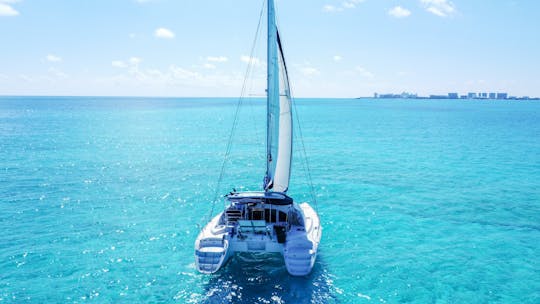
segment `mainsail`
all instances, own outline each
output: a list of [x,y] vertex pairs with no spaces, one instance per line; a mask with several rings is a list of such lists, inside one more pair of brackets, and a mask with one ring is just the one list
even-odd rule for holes
[[267,88],[267,169],[265,180],[265,191],[286,192],[289,184],[292,153],[292,124],[291,97],[287,69],[275,20],[275,10],[273,1],[268,1],[268,19],[267,74],[268,79]]

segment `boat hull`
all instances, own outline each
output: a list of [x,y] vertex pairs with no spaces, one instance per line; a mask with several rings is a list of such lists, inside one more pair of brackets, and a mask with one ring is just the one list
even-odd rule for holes
[[223,213],[220,213],[209,222],[200,232],[195,243],[195,261],[197,269],[202,273],[210,274],[217,271],[227,262],[230,257],[230,248],[226,229],[223,225],[219,225],[219,221]]
[[304,227],[292,227],[288,235],[283,254],[287,269],[290,274],[296,276],[303,276],[310,273],[314,265],[317,256],[318,248],[322,234],[322,230],[319,218],[317,214],[309,204],[305,203],[299,205],[304,215]]
[[253,253],[278,253],[282,255],[288,271],[292,276],[304,276],[310,273],[314,265],[322,232],[317,214],[307,203],[297,205],[283,206],[275,208],[293,208],[302,217],[301,221],[302,225],[289,225],[287,232],[281,223],[273,223],[260,220],[238,219],[234,224],[224,223],[224,212],[217,215],[202,229],[195,243],[195,259],[197,269],[203,273],[215,273],[236,253],[244,252]]

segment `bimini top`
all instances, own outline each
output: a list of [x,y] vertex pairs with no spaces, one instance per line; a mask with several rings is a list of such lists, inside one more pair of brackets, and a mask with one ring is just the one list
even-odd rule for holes
[[293,203],[293,199],[285,194],[280,192],[232,192],[228,194],[227,193],[226,198],[230,201],[241,203],[246,203],[259,202],[264,201],[265,203],[277,205],[288,205]]

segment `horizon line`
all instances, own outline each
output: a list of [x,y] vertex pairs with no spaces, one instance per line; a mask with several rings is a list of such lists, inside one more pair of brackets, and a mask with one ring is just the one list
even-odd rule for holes
[[[72,97],[91,98],[95,97],[104,98],[159,98],[163,99],[180,98],[202,99],[207,98],[234,99],[262,99],[267,97],[265,96],[247,96],[243,97],[239,96],[167,96],[145,95],[46,95],[38,94],[34,95],[30,94],[28,95],[24,95],[0,94],[0,98],[11,97],[58,97],[67,98]],[[370,97],[304,97],[293,97],[293,99],[349,99],[368,98],[372,98]]]

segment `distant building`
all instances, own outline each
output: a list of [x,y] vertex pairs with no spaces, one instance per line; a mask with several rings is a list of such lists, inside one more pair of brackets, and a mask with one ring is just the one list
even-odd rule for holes
[[385,99],[392,98],[401,98],[401,95],[397,94],[381,94],[380,93],[379,98],[387,98]]
[[540,100],[540,97],[535,97],[525,96],[519,97],[514,95],[510,96],[507,92],[501,92],[497,93],[493,92],[488,93],[486,92],[469,92],[465,95],[460,95],[456,92],[450,92],[445,95],[435,95],[435,94],[424,96],[419,96],[415,93],[410,93],[405,91],[397,95],[393,93],[381,94],[376,92],[373,94],[373,98],[384,99],[481,99],[485,100],[486,99],[511,100]]
[[417,98],[417,94],[410,93],[406,92],[402,92],[401,94],[401,98]]

